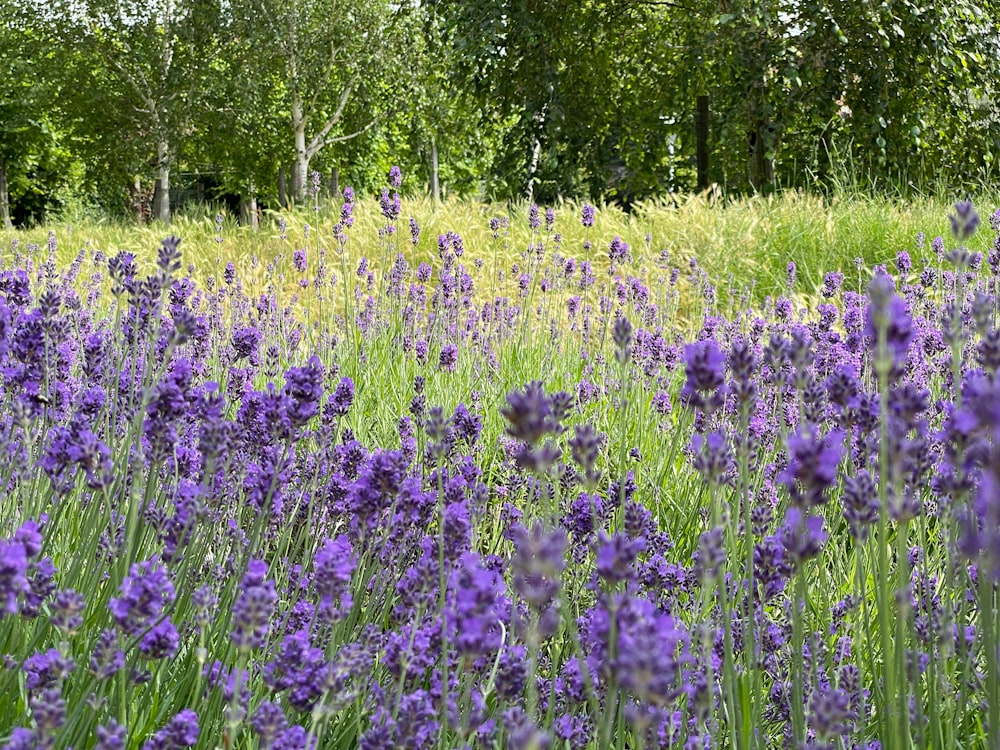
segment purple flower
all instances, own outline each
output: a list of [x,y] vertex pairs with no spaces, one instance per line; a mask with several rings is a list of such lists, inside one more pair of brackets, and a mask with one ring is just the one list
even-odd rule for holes
[[36,732],[42,738],[47,738],[47,742],[40,743],[42,747],[51,746],[51,739],[64,724],[66,715],[66,704],[62,697],[60,688],[55,687],[44,690],[31,701],[31,713],[36,725]]
[[528,223],[531,230],[536,230],[541,226],[541,221],[539,208],[536,204],[532,204],[529,209],[529,214]]
[[833,430],[822,438],[814,434],[800,430],[790,435],[787,441],[790,462],[778,479],[788,487],[793,503],[806,508],[814,507],[827,502],[823,492],[836,483],[839,464],[842,457],[844,434],[842,430]]
[[392,166],[389,171],[388,176],[389,185],[394,189],[398,189],[401,185],[402,181],[402,174],[399,166]]
[[348,413],[353,403],[355,395],[354,383],[348,376],[341,379],[327,405],[332,415],[338,417],[343,417]]
[[501,409],[501,413],[508,420],[507,434],[532,446],[536,445],[548,434],[558,431],[558,424],[552,412],[550,400],[545,396],[541,381],[533,381],[526,386],[524,391],[514,391],[507,395],[507,406]]
[[284,730],[279,736],[273,746],[273,750],[315,750],[317,742],[316,738],[310,736],[306,729],[298,725],[294,725]]
[[717,580],[721,574],[726,561],[726,554],[724,542],[724,533],[722,527],[716,526],[700,535],[698,546],[693,555],[694,571],[698,580],[704,583],[710,581]]
[[32,693],[61,685],[62,681],[74,670],[75,664],[71,659],[62,656],[58,649],[53,648],[43,652],[37,652],[25,660],[22,667],[26,676],[25,685],[28,691]]
[[439,735],[438,715],[431,696],[427,691],[420,689],[402,696],[400,700],[396,724],[396,739],[397,745],[418,750],[431,747]]
[[793,566],[797,566],[818,554],[828,536],[824,528],[824,522],[822,516],[810,515],[804,515],[801,509],[793,506],[788,508],[784,521],[778,532],[778,536],[786,557]]
[[898,368],[906,362],[909,347],[913,337],[913,323],[908,305],[902,298],[895,294],[891,277],[880,275],[874,278],[869,287],[868,294],[869,303],[865,310],[865,335],[875,351],[876,356],[880,356],[878,350],[880,343],[880,332],[884,330],[888,355],[891,357],[890,364],[893,368]]
[[90,661],[90,670],[100,679],[108,679],[125,667],[125,660],[124,653],[119,646],[117,636],[114,630],[103,630],[96,641]]
[[685,346],[685,369],[686,379],[680,394],[682,401],[696,409],[713,412],[724,403],[725,393],[725,379],[724,375],[725,357],[715,340],[710,338]]
[[317,356],[313,355],[304,367],[290,368],[285,374],[286,383],[283,393],[291,400],[287,412],[292,425],[296,427],[304,426],[309,420],[319,412],[320,402],[324,393],[323,386],[323,380],[325,376],[325,369]]
[[455,411],[452,417],[452,421],[454,428],[454,436],[456,441],[460,441],[471,447],[476,445],[482,430],[482,418],[475,414],[471,413],[465,405],[460,403],[456,407]]
[[682,623],[672,617],[657,612],[649,601],[636,599],[630,602],[629,607],[632,611],[620,620],[623,626],[619,638],[616,655],[612,668],[618,683],[643,704],[662,707],[670,705],[681,697],[683,690],[683,676],[691,660],[689,652],[689,636]]
[[288,725],[284,712],[279,706],[269,701],[265,701],[260,704],[250,720],[251,729],[260,737],[261,748],[271,748],[278,737]]
[[809,700],[809,723],[819,740],[830,743],[840,738],[847,739],[848,733],[853,728],[853,721],[857,716],[856,711],[852,709],[850,696],[845,690],[827,685],[813,691]]
[[23,545],[15,542],[0,540],[0,602],[4,611],[10,614],[16,614],[18,610],[17,602],[18,596],[29,591],[29,586],[27,577],[28,565],[28,557]]
[[143,745],[143,750],[181,750],[195,745],[198,741],[200,733],[197,714],[192,709],[185,709],[172,718],[164,728],[155,733],[153,737]]
[[458,347],[454,344],[448,344],[441,348],[439,356],[439,369],[446,370],[450,372],[454,372],[458,358]]
[[[39,530],[39,524],[32,520],[28,520],[21,525],[15,532],[12,541],[19,544],[24,548],[26,556],[29,560],[33,560],[40,555],[43,547],[43,538]],[[45,516],[42,516],[42,523],[44,526]]]
[[350,610],[353,602],[350,590],[350,582],[358,560],[346,535],[341,535],[334,539],[326,539],[314,555],[313,562],[314,571],[313,584],[320,597],[319,612],[327,622],[334,622]]
[[566,533],[561,529],[549,529],[540,521],[536,521],[530,531],[519,524],[512,526],[511,535],[515,552],[510,564],[513,575],[513,588],[529,606],[538,611],[548,607],[558,593],[561,585],[560,576],[565,564]]
[[582,225],[587,228],[593,227],[595,216],[595,207],[590,204],[584,204],[582,210]]
[[96,735],[97,741],[93,750],[126,750],[127,732],[125,727],[121,725],[115,720],[111,719],[107,725],[98,726],[96,730]]
[[878,521],[879,506],[876,486],[870,474],[866,470],[861,470],[853,477],[845,477],[842,498],[844,509],[843,514],[848,526],[849,533],[857,542],[863,542],[868,538],[869,529]]
[[956,239],[963,241],[971,237],[977,230],[980,223],[980,217],[973,205],[971,201],[960,201],[955,204],[954,210],[954,214],[949,215],[952,232]]
[[633,329],[631,324],[624,315],[617,315],[615,321],[612,332],[612,340],[615,346],[615,358],[621,364],[627,364],[631,359],[631,348],[633,340]]
[[388,189],[383,189],[381,194],[380,203],[381,210],[383,215],[388,221],[392,222],[398,219],[401,211],[401,205],[398,193],[393,193],[391,197]]
[[959,542],[961,552],[977,563],[977,573],[988,577],[994,581],[1000,581],[1000,478],[997,473],[998,465],[995,463],[982,473],[979,489],[969,506],[963,509],[959,516],[962,522],[962,531]]
[[277,602],[277,595],[273,581],[265,580],[268,569],[267,563],[262,560],[250,560],[247,571],[242,580],[239,593],[233,607],[233,627],[232,636],[234,644],[240,649],[250,650],[262,647],[266,640],[270,627],[270,620]]
[[[134,255],[122,251],[108,260],[108,268],[112,281],[112,293],[117,297],[127,290],[132,291],[138,271]],[[6,292],[8,301],[15,305],[24,306],[30,299],[28,295],[27,277],[23,279],[24,287],[19,286],[23,280],[19,277],[6,277],[6,271],[4,279],[0,280],[0,289]],[[25,273],[19,269],[18,273]]]
[[129,574],[120,587],[121,596],[110,599],[108,606],[116,623],[129,635],[137,635],[159,616],[163,610],[174,598],[174,587],[165,570],[155,559],[131,565]]
[[729,442],[725,435],[718,431],[713,431],[705,435],[696,432],[692,437],[690,446],[693,456],[693,466],[702,476],[707,483],[717,485],[723,485],[727,480],[729,470],[733,462],[733,457]]
[[510,750],[548,750],[552,745],[552,738],[548,732],[539,728],[531,717],[519,706],[513,706],[505,710],[502,717],[502,721],[505,732],[505,741],[504,746]]
[[3,746],[3,750],[37,750],[41,745],[34,731],[30,729],[18,727],[12,730],[9,740],[7,744]]
[[354,191],[350,186],[346,186],[342,193],[344,202],[341,207],[340,220],[340,224],[342,228],[349,228],[353,226],[354,220],[353,212],[354,204]]
[[622,263],[628,258],[630,249],[628,244],[623,241],[619,236],[615,236],[609,245],[608,253],[612,266]]
[[295,269],[300,273],[304,273],[307,267],[306,251],[303,249],[298,249],[293,252],[293,264]]
[[272,660],[264,668],[264,682],[274,690],[289,690],[289,703],[299,711],[310,711],[326,689],[329,667],[322,650],[312,645],[309,634],[305,629],[287,635],[273,655]]
[[501,634],[500,622],[504,621],[509,604],[505,598],[503,580],[497,572],[483,567],[480,557],[471,551],[462,555],[449,579],[448,588],[448,609],[446,615],[449,632],[449,640],[461,654],[477,656],[493,655],[501,645]]
[[168,617],[157,624],[142,636],[139,645],[140,652],[144,658],[153,659],[172,658],[175,654],[179,645],[179,634]]
[[633,540],[627,534],[617,533],[609,537],[602,531],[599,537],[596,558],[596,571],[599,577],[612,586],[622,582],[634,580],[636,575],[635,566],[638,554],[644,548],[645,544],[643,540]]
[[824,283],[821,291],[822,297],[829,298],[835,296],[843,284],[844,276],[842,272],[827,272],[824,277]]
[[248,358],[252,357],[256,352],[262,336],[261,332],[256,327],[250,326],[237,329],[232,336],[232,344],[237,356],[237,359]]

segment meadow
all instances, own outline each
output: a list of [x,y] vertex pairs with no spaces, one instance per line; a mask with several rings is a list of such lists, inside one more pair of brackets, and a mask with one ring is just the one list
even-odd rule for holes
[[0,746],[7,748],[831,748],[992,748],[1000,745],[997,590],[1000,573],[1000,326],[1000,209],[929,199],[905,204],[872,198],[833,200],[794,194],[732,202],[701,197],[640,205],[630,215],[608,206],[504,207],[398,199],[394,174],[380,200],[346,194],[291,213],[268,215],[257,232],[212,215],[181,216],[170,226],[129,227],[83,220],[6,235],[0,281],[0,696]]

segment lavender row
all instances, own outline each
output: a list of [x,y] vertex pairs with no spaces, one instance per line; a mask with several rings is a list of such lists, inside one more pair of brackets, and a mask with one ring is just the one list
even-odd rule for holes
[[[400,201],[386,190],[378,239],[352,236],[353,196],[346,191],[339,221],[267,270],[291,277],[257,289],[249,268],[227,264],[217,278],[183,274],[179,239],[166,239],[148,276],[132,254],[85,249],[65,268],[56,263],[56,247],[30,248],[0,273],[0,483],[0,692],[0,739],[7,748],[616,747],[848,748],[995,747],[1000,736],[996,585],[1000,577],[1000,407],[997,279],[1000,274],[1000,211],[989,221],[998,238],[986,259],[964,248],[980,221],[970,203],[955,206],[952,240],[918,241],[921,269],[901,250],[891,268],[875,267],[862,292],[845,289],[843,272],[829,272],[813,306],[797,291],[794,264],[789,264],[789,295],[724,317],[713,284],[692,265],[683,277],[668,261],[640,269],[620,238],[570,251],[556,241],[554,213],[531,212],[532,243],[501,273],[485,274],[489,253],[506,254],[503,220],[491,222],[493,246],[471,261],[459,232],[440,237],[436,263],[410,264],[420,227],[399,241]],[[705,309],[692,336],[684,336],[683,305]]]

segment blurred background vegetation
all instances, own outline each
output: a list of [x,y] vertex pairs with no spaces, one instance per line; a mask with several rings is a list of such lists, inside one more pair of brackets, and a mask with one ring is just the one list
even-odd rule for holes
[[252,224],[262,209],[316,204],[350,184],[362,195],[377,195],[390,165],[402,165],[404,195],[506,201],[593,200],[631,209],[651,200],[668,203],[701,189],[729,197],[793,188],[819,193],[852,191],[893,196],[964,195],[995,185],[1000,142],[1000,2],[992,0],[503,0],[86,0],[0,0],[0,219],[6,226],[38,224],[60,213],[141,221],[168,220],[177,207],[213,203]]

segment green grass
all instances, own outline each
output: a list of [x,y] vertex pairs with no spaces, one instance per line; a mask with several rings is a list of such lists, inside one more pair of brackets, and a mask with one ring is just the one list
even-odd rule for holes
[[[899,250],[909,250],[918,268],[922,257],[914,251],[917,233],[926,233],[928,255],[931,240],[938,234],[947,235],[951,201],[946,198],[921,198],[909,201],[867,196],[826,198],[791,192],[774,196],[727,200],[707,194],[679,198],[677,203],[662,201],[639,203],[630,214],[615,206],[598,206],[594,228],[588,231],[580,224],[581,204],[566,202],[556,205],[555,233],[561,234],[561,254],[583,260],[589,256],[582,247],[589,234],[594,246],[589,255],[598,269],[607,270],[607,245],[616,234],[629,243],[637,260],[629,270],[645,269],[647,276],[656,272],[652,260],[665,248],[672,263],[686,272],[692,258],[720,285],[732,276],[738,285],[753,285],[753,299],[784,292],[787,263],[794,260],[798,268],[799,292],[807,294],[820,286],[824,271],[844,270],[850,289],[856,257],[867,267],[892,261]],[[259,231],[239,226],[227,216],[221,244],[215,241],[214,210],[181,211],[170,226],[65,220],[30,230],[0,233],[6,247],[15,235],[22,242],[44,244],[50,230],[55,232],[63,260],[88,243],[110,254],[125,248],[153,261],[148,251],[168,232],[182,236],[185,261],[195,264],[199,276],[222,272],[215,267],[229,260],[246,265],[256,255],[262,268],[274,257],[283,256],[290,266],[292,249],[309,246],[332,248],[331,228],[337,218],[337,206],[321,206],[318,213],[309,208],[287,213],[288,241],[279,240],[278,213],[267,213]],[[489,272],[495,256],[507,270],[532,239],[527,223],[527,205],[505,206],[453,200],[436,205],[427,199],[403,199],[397,243],[414,266],[435,256],[437,235],[453,230],[462,235],[469,258],[482,260]],[[377,269],[381,257],[373,241],[384,222],[376,200],[359,199],[355,210],[356,222],[348,246],[351,270],[364,254]],[[494,216],[510,216],[510,238],[500,241],[496,254],[488,220]],[[985,219],[1000,203],[1000,198],[992,194],[976,201]],[[407,222],[410,216],[416,218],[422,230],[418,248],[411,247]],[[989,240],[987,231],[972,238],[971,249],[985,252]],[[543,230],[539,237],[554,252],[553,237],[546,238]],[[304,238],[303,225],[311,225],[309,241]]]

